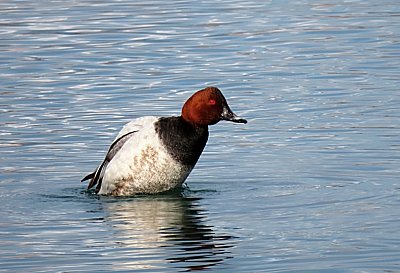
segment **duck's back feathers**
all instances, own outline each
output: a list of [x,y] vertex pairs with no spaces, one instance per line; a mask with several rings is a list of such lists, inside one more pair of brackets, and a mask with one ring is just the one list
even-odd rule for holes
[[111,145],[103,161],[100,165],[95,172],[89,174],[82,179],[81,182],[91,179],[89,183],[87,188],[90,189],[96,185],[97,185],[95,192],[98,193],[101,188],[104,175],[108,165],[118,152],[119,152],[126,142],[148,122],[154,122],[154,120],[158,118],[154,117],[142,117],[137,119],[133,120],[125,125],[119,133],[118,135]]
[[97,170],[93,173],[85,177],[82,181],[92,178],[88,186],[88,190],[97,184],[96,191],[95,190],[96,194],[100,190],[105,170],[106,170],[108,164],[123,146],[128,139],[137,131],[133,131],[125,134],[117,138],[111,145],[104,160]]

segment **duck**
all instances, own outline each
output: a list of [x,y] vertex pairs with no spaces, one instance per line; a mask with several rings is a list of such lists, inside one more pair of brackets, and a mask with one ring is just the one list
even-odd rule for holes
[[180,116],[162,117],[148,116],[137,118],[125,124],[110,146],[102,162],[94,171],[83,178],[81,182],[89,180],[88,190],[95,188],[94,192],[99,195],[126,196],[141,194],[155,194],[170,191],[181,187],[195,166],[206,145],[209,135],[208,126],[214,125],[223,120],[238,123],[247,123],[247,120],[239,117],[231,110],[222,92],[216,87],[210,86],[196,92],[186,100],[182,108]]

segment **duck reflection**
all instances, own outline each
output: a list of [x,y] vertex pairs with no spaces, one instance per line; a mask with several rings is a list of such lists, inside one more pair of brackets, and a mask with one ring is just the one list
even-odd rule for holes
[[102,202],[106,213],[106,221],[112,225],[116,241],[125,258],[119,260],[117,267],[121,269],[129,269],[174,267],[184,271],[204,270],[221,263],[232,256],[228,249],[233,246],[233,237],[228,235],[217,235],[212,226],[206,224],[207,213],[198,206],[199,198],[187,197],[176,195],[152,196],[147,196],[131,198],[115,198]]

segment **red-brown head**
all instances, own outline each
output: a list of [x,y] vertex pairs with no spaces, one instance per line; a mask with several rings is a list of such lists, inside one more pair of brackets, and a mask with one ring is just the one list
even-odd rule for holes
[[183,119],[197,126],[205,126],[212,125],[217,123],[221,120],[225,120],[234,122],[239,123],[247,123],[246,119],[242,119],[235,115],[230,109],[225,98],[219,89],[215,87],[208,87],[199,91],[198,91],[189,98],[185,103],[182,109],[182,115]]

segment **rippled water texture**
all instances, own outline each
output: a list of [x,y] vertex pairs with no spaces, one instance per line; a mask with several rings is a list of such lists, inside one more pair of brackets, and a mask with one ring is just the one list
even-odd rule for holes
[[[168,272],[206,270],[218,272],[400,272],[400,188],[399,184],[400,166],[400,6],[398,1],[143,1],[0,1],[0,272]],[[208,85],[216,85],[223,91],[233,110],[249,120],[247,125],[222,123],[211,128],[211,138],[184,191],[165,195],[122,198],[98,197],[86,191],[80,179],[97,166],[120,127],[131,119],[145,115],[178,115],[183,102],[195,91]]]

